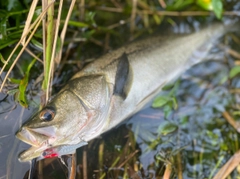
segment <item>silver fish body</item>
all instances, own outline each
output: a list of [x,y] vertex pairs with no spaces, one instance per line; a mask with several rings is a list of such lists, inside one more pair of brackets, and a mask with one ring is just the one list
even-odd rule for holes
[[106,54],[88,65],[74,76],[62,90],[56,95],[52,101],[48,104],[20,129],[17,135],[19,139],[31,145],[31,148],[21,153],[19,157],[20,161],[28,161],[34,158],[45,158],[63,155],[73,153],[77,148],[87,144],[87,142],[115,126],[125,119],[137,112],[153,98],[161,89],[165,84],[175,79],[183,72],[190,67],[203,59],[218,37],[224,33],[226,29],[223,24],[215,24],[198,32],[185,35],[176,35],[161,37],[153,37],[149,39],[133,43]]

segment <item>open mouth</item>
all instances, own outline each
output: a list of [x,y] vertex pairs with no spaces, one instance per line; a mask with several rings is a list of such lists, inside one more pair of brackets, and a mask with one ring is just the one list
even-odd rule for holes
[[[51,142],[52,143],[56,140],[55,133],[55,129],[52,127],[46,127],[33,129],[31,128],[23,127],[15,136],[24,142],[32,146],[32,147],[27,150],[23,152],[19,155],[19,160],[22,161],[28,161],[34,158],[36,158],[41,156],[44,154],[49,154],[50,156],[51,152],[47,150],[52,147],[51,146]],[[54,152],[53,150],[52,154]],[[52,158],[54,156],[53,154]]]
[[37,158],[37,160],[40,160],[45,158],[49,158],[56,157],[68,154],[70,154],[74,153],[76,149],[82,146],[87,144],[87,142],[83,141],[80,142],[75,144],[65,145],[56,145],[56,141],[57,139],[55,133],[55,131],[53,127],[46,127],[34,129],[26,127],[23,127],[15,136],[24,142],[29,144],[33,147],[31,147],[27,150],[20,153],[19,157],[19,161],[23,162],[30,161],[35,158]]
[[53,148],[48,148],[44,146],[43,146],[39,148],[33,147],[29,148],[28,150],[24,151],[21,153],[20,153],[18,158],[20,162],[24,162],[29,161],[35,158],[37,158],[37,160],[40,160],[46,158],[51,158],[59,156],[58,150],[57,150],[58,148],[57,147]]

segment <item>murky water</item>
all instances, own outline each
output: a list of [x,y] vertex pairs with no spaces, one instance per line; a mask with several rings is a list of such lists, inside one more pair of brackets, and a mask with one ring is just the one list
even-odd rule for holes
[[[239,135],[234,128],[230,126],[221,113],[226,111],[236,113],[235,117],[236,119],[240,116],[236,112],[240,109],[238,105],[240,99],[239,92],[234,92],[240,85],[238,76],[232,79],[228,79],[229,71],[234,65],[235,60],[229,53],[225,53],[227,48],[221,48],[216,45],[209,55],[209,61],[195,66],[182,75],[175,88],[173,93],[171,88],[161,93],[162,96],[167,96],[171,92],[176,99],[177,105],[174,110],[171,103],[160,109],[146,108],[116,128],[102,135],[102,137],[91,141],[88,146],[78,150],[77,178],[82,178],[85,171],[89,178],[161,178],[165,171],[167,165],[171,166],[171,178],[177,178],[177,175],[181,172],[184,179],[203,178],[212,178],[221,165],[225,163],[239,148]],[[17,159],[18,153],[30,147],[14,138],[15,133],[19,128],[23,122],[29,118],[33,112],[33,109],[24,109],[14,102],[13,97],[0,94],[0,117],[1,121],[0,130],[0,179],[11,179],[24,178],[25,173],[29,170],[30,165],[27,163],[19,163]],[[41,168],[35,176],[39,176],[40,172],[44,178],[67,178],[67,168],[58,160],[49,159],[39,163],[37,169]],[[239,50],[240,45],[233,41],[233,36],[229,36],[222,39],[222,43],[235,50]],[[233,177],[236,178],[240,174],[234,170]],[[87,156],[87,161],[83,158]]]
[[0,107],[0,118],[1,120],[0,131],[0,177],[1,179],[8,178],[17,178],[22,174],[29,169],[29,165],[27,164],[22,163],[18,162],[18,158],[17,157],[19,152],[28,146],[15,138],[15,134],[24,121],[30,117],[33,111],[22,108],[21,106],[14,101],[13,96],[6,96],[5,94],[1,94],[0,96],[1,100]]

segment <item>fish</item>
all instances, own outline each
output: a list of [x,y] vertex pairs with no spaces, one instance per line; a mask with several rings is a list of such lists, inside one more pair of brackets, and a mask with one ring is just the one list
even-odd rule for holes
[[24,162],[37,158],[38,160],[46,158],[59,157],[66,154],[70,154],[74,153],[76,149],[87,144],[91,140],[114,127],[137,112],[150,102],[161,90],[166,84],[173,81],[185,71],[195,64],[204,60],[209,51],[217,41],[227,30],[226,26],[220,23],[216,23],[196,32],[187,34],[177,34],[157,36],[153,36],[147,39],[140,40],[124,46],[110,52],[100,57],[91,63],[85,66],[82,70],[75,74],[53,99],[42,109],[31,117],[31,119],[24,124],[16,134],[17,138],[32,146],[28,149],[19,154],[19,161]]

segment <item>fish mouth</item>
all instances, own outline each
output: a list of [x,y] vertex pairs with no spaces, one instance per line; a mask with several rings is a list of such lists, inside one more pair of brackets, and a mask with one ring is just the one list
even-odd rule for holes
[[32,147],[27,150],[26,150],[19,154],[18,159],[21,162],[26,162],[31,160],[35,158],[41,157],[45,150],[47,150],[47,147],[45,146],[41,146],[43,147]]
[[51,138],[51,143],[56,139],[56,135],[55,131],[56,131],[54,127],[49,126],[49,127],[36,128],[32,128],[24,127],[16,134],[16,137],[26,143],[33,146],[38,147],[42,145],[47,142],[48,142],[49,144]]
[[51,144],[56,140],[55,129],[54,127],[50,127],[34,128],[23,127],[16,135],[17,138],[28,144],[32,146],[32,147],[27,150],[22,152],[19,156],[19,160],[22,162],[28,161],[34,158],[36,158],[42,155],[44,151],[51,147],[52,146]]
[[47,158],[58,157],[64,155],[71,154],[75,153],[76,149],[85,145],[87,145],[87,142],[83,141],[79,142],[81,143],[70,145],[59,145],[59,146],[44,148],[46,147],[35,148],[37,147],[32,147],[29,149],[21,153],[18,158],[20,162],[26,162],[31,160],[35,158],[37,158],[37,160],[45,159]]

